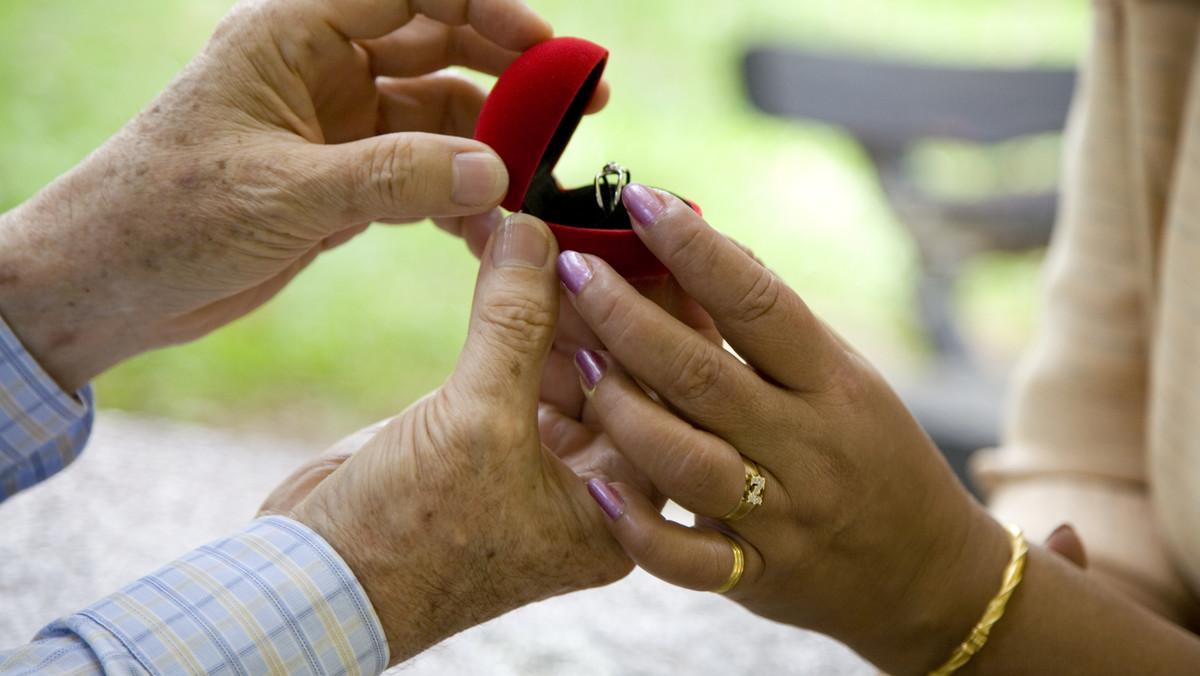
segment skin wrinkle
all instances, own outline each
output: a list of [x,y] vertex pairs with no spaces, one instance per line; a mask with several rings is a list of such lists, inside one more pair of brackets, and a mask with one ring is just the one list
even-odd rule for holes
[[[612,344],[627,342],[627,340],[636,340],[636,328],[628,313],[621,312],[618,304],[615,299],[606,298],[604,302],[600,303],[595,312],[594,324],[598,329],[603,327],[613,332]],[[585,289],[596,281],[593,277],[584,288]]]
[[760,268],[753,283],[746,288],[741,297],[737,299],[733,305],[734,310],[727,319],[723,319],[723,324],[731,321],[746,326],[752,326],[760,320],[775,314],[785,292],[782,282],[776,277],[774,273],[764,268]]
[[[687,271],[710,270],[714,268],[715,263],[719,258],[718,242],[715,237],[695,237],[675,238],[670,243],[670,248],[663,257],[664,260],[683,262],[678,265],[681,275],[688,275]],[[660,216],[660,220],[669,219],[671,211],[684,208],[681,204],[669,204],[665,214]],[[672,200],[678,202],[678,198],[671,197]]]
[[[244,63],[249,64],[257,78],[247,82],[247,89],[259,95],[250,99],[258,104],[253,111],[236,110],[238,115],[248,112],[258,114],[247,118],[255,128],[261,120],[298,135],[309,143],[324,144],[324,138],[313,100],[308,96],[286,96],[281,89],[289,94],[294,93],[292,87],[282,87],[273,65],[282,64],[284,70],[299,82],[308,84],[293,62],[289,62],[286,52],[287,40],[274,33],[274,24],[265,19],[263,25],[272,37],[266,44],[275,44],[277,49],[265,51],[261,49],[261,43],[249,37],[236,43],[235,50],[245,49],[244,45],[249,45],[251,50],[241,55]],[[277,86],[262,86],[266,83]]]
[[686,404],[701,408],[710,408],[715,401],[725,401],[731,393],[725,368],[720,359],[716,359],[703,345],[700,349],[680,350],[669,357],[663,369],[665,373],[671,374],[672,383],[662,394],[679,406]]
[[369,167],[369,185],[375,186],[378,193],[379,204],[387,206],[404,202],[404,196],[411,192],[421,192],[422,186],[412,172],[404,169],[414,166],[414,149],[408,139],[399,139],[395,142],[388,144],[372,155]]
[[[697,447],[680,454],[682,460],[676,467],[675,471],[668,475],[667,484],[663,487],[668,494],[679,495],[703,496],[711,493],[714,487],[726,485],[727,474],[718,473],[716,464],[702,459],[708,455]],[[737,489],[739,499],[742,492]],[[702,458],[698,462],[695,458]]]
[[[500,331],[500,340],[519,349],[534,349],[533,336],[538,335],[555,326],[555,312],[541,307],[528,299],[518,298],[513,300],[506,299],[479,309],[476,314],[480,322],[490,325],[491,329]],[[536,346],[539,352],[543,351],[543,346]]]

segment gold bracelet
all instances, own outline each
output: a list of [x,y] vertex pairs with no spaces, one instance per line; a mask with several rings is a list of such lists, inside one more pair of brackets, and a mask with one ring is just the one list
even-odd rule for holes
[[929,676],[947,676],[966,664],[985,644],[993,626],[1003,615],[1007,602],[1022,579],[1028,547],[1021,528],[1010,523],[1006,528],[1009,534],[1012,548],[1011,559],[1004,573],[1003,582],[999,592],[989,603],[982,618],[975,626],[966,640],[958,646],[948,661],[936,670],[930,672]]

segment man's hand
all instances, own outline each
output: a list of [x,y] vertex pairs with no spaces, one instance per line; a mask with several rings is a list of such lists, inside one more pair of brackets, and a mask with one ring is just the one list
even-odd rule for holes
[[205,49],[142,113],[79,166],[0,219],[0,312],[51,375],[70,391],[121,360],[151,348],[194,339],[250,311],[275,294],[322,251],[342,243],[376,221],[412,221],[432,216],[452,218],[491,211],[506,192],[507,173],[491,149],[470,139],[485,93],[466,79],[438,71],[454,64],[498,75],[522,49],[552,36],[552,29],[519,0],[245,0],[221,22]]
[[573,590],[609,583],[625,575],[633,566],[606,530],[602,513],[587,493],[586,479],[628,482],[648,492],[652,488],[602,438],[558,434],[551,453],[539,432],[539,392],[558,317],[558,286],[553,263],[558,250],[546,225],[528,215],[515,215],[497,230],[484,250],[468,338],[455,371],[444,386],[372,432],[338,445],[291,476],[263,505],[267,513],[283,513],[313,528],[344,558],[372,601],[388,639],[393,664],[448,636],[526,603]]

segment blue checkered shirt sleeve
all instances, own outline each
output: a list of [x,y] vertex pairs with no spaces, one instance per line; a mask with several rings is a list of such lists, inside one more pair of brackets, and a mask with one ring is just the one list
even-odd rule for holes
[[302,524],[274,515],[252,522],[231,536],[205,545],[82,611],[48,625],[28,645],[0,654],[0,674],[88,674],[92,673],[151,674],[379,674],[386,668],[389,654],[383,632],[367,596],[338,555],[321,538]]
[[[370,602],[346,565],[325,541],[303,525],[279,516],[254,521],[231,536],[200,548],[84,610],[48,625],[30,644],[0,653],[0,674],[205,674],[379,674],[387,665],[389,649]],[[73,397],[63,392],[24,348],[9,327],[0,318],[0,501],[53,475],[76,458],[89,437],[95,410],[90,385]]]
[[56,473],[75,459],[82,450],[90,434],[93,418],[93,403],[91,385],[85,387],[74,397],[64,392],[51,377],[47,375],[27,351],[7,325],[0,318],[0,502]]

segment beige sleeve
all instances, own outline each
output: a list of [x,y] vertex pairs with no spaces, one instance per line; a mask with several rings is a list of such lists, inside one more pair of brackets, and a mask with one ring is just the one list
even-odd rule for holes
[[1156,253],[1183,105],[1180,80],[1190,70],[1198,20],[1196,3],[1096,2],[1096,32],[1069,125],[1060,219],[1044,270],[1046,297],[1041,332],[1017,372],[1001,448],[979,453],[973,468],[996,516],[1025,526],[1032,540],[1040,541],[1061,523],[1071,523],[1081,535],[1095,573],[1176,621],[1187,622],[1195,601],[1170,564],[1147,488],[1147,417],[1151,335],[1155,320]]

